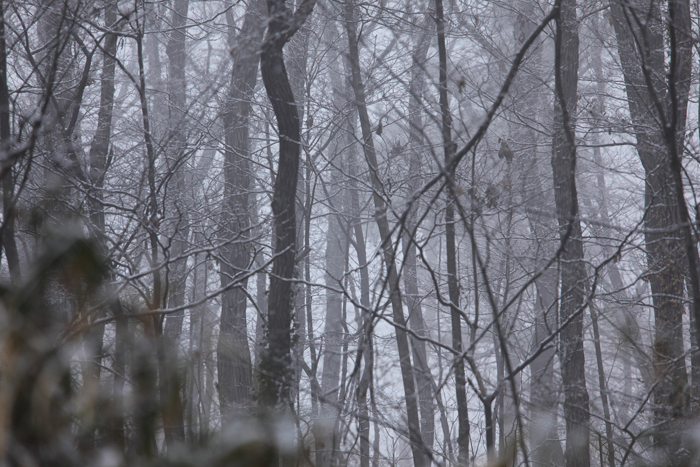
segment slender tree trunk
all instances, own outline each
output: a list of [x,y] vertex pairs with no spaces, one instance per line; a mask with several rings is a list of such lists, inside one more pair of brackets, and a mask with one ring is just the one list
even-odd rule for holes
[[555,57],[555,102],[554,134],[552,154],[552,165],[554,177],[556,211],[559,223],[561,241],[564,245],[561,257],[561,279],[560,322],[570,321],[561,332],[559,349],[565,400],[564,407],[567,434],[565,456],[567,467],[588,467],[590,463],[589,442],[589,400],[585,378],[585,360],[583,344],[583,317],[582,308],[585,302],[586,272],[583,260],[583,243],[580,223],[575,175],[576,159],[575,124],[578,80],[579,46],[576,18],[576,0],[564,0],[559,3],[559,10],[556,20]]
[[[314,423],[316,450],[316,466],[321,467],[332,465],[339,438],[337,429],[340,412],[338,408],[342,346],[344,342],[343,315],[343,294],[337,291],[343,288],[345,265],[345,253],[348,248],[347,233],[344,228],[346,222],[343,215],[345,194],[340,183],[340,177],[343,166],[344,150],[346,138],[339,138],[334,150],[333,168],[331,168],[331,182],[328,193],[333,211],[329,214],[326,238],[325,275],[324,280],[327,287],[325,325],[323,339],[324,356],[320,400],[321,415]],[[346,87],[343,82],[343,59],[339,57],[331,66],[331,81],[333,89],[333,100],[337,108],[341,109],[346,106],[348,100]],[[330,43],[334,42],[337,35],[334,24],[329,27]]]
[[[343,317],[343,298],[341,293],[334,291],[342,288],[342,283],[344,279],[345,253],[347,249],[347,237],[341,225],[342,219],[341,214],[331,214],[327,235],[326,262],[325,282],[328,287],[326,294],[326,317],[323,342],[324,346],[323,369],[321,387],[321,419],[314,421],[320,425],[314,428],[318,435],[324,434],[316,441],[317,459],[322,463],[316,465],[323,466],[331,465],[333,454],[336,450],[339,434],[336,430],[338,418],[340,414],[338,408],[342,348],[344,340]],[[319,450],[322,455],[319,459]]]
[[[158,190],[156,177],[157,161],[157,154],[155,150],[146,91],[143,42],[145,32],[143,24],[136,23],[137,58],[139,69],[138,89],[147,160],[146,176],[148,187],[148,195],[145,226],[147,232],[150,251],[149,261],[152,269],[153,284],[152,293],[148,305],[151,310],[160,310],[165,305],[159,250],[160,217],[158,199]],[[183,428],[179,422],[182,408],[178,398],[171,400],[168,396],[167,389],[169,385],[166,359],[163,336],[163,325],[164,315],[154,313],[152,321],[152,331],[148,333],[155,341],[155,351],[157,360],[158,378],[157,387],[161,395],[160,408],[165,433],[166,445],[171,448],[180,440],[184,438],[184,428],[181,439],[179,430]],[[152,409],[143,406],[144,415],[138,415],[142,419],[138,434],[141,451],[150,457],[154,448],[151,440],[154,435]],[[143,392],[150,391],[152,379],[149,375],[142,374]],[[138,371],[145,372],[149,370],[144,362]]]
[[[607,453],[607,460],[609,467],[614,467],[615,461],[615,452],[613,442],[613,437],[611,416],[605,372],[603,361],[601,336],[599,328],[598,319],[599,314],[596,306],[592,304],[590,310],[594,334],[594,343],[598,373],[599,388],[605,421]],[[596,128],[602,128],[603,101],[605,93],[605,85],[602,66],[602,42],[596,41],[592,51],[592,63],[597,83],[597,93],[594,112],[594,124]],[[597,144],[594,150],[594,158],[597,162],[601,160],[600,149]],[[598,21],[599,15],[594,15],[592,19],[592,26],[594,30],[598,30]],[[607,218],[607,208],[604,216]],[[594,142],[598,142],[597,135]]]
[[127,433],[125,429],[125,417],[124,388],[126,380],[126,367],[128,348],[128,329],[129,325],[128,320],[125,315],[121,301],[115,300],[112,306],[112,312],[116,319],[115,328],[114,361],[114,380],[112,389],[114,409],[114,418],[110,427],[110,436],[115,444],[122,452],[126,452],[127,442]]
[[[509,125],[510,147],[514,153],[514,158],[510,163],[506,160],[508,174],[521,174],[520,181],[522,188],[521,200],[535,207],[538,212],[527,212],[527,218],[530,230],[531,244],[534,251],[532,266],[534,270],[541,270],[555,253],[558,234],[556,221],[549,214],[554,203],[553,199],[552,176],[541,163],[540,143],[534,126],[519,124],[521,116],[535,114],[531,117],[535,122],[544,120],[545,106],[541,83],[548,71],[544,70],[541,47],[531,48],[532,53],[522,65],[523,69],[515,78],[512,86],[513,110],[513,123]],[[564,455],[558,433],[558,399],[551,396],[556,387],[554,367],[555,349],[551,348],[540,353],[530,364],[530,414],[531,422],[529,431],[531,458],[535,465],[564,464]],[[557,305],[556,301],[557,273],[556,268],[548,268],[535,281],[535,322],[533,327],[532,350],[537,349],[556,327]],[[524,0],[516,3],[517,11],[514,21],[514,36],[517,46],[521,47],[537,26],[532,20],[535,16],[535,1]]]
[[[87,175],[90,186],[88,193],[88,212],[91,225],[90,227],[102,254],[106,255],[105,229],[104,196],[103,190],[108,160],[108,154],[111,137],[114,100],[115,61],[113,57],[116,52],[117,36],[116,31],[105,35],[100,92],[100,107],[98,113],[97,129],[92,140],[89,153],[89,171]],[[85,366],[82,392],[85,397],[98,396],[100,384],[100,369],[102,365],[103,341],[105,328],[104,324],[91,324],[84,341],[85,358],[93,363]],[[105,28],[112,29],[117,21],[117,6],[115,2],[108,2],[104,12]],[[93,315],[92,320],[104,317],[105,307],[100,307]],[[122,306],[118,303],[113,303],[112,310],[120,310]],[[93,432],[92,442],[97,442],[97,433]],[[121,433],[123,427],[110,427]]]
[[[259,373],[258,369],[261,362],[261,350],[264,344],[265,336],[265,324],[267,320],[268,313],[267,274],[263,268],[264,262],[264,257],[262,253],[258,253],[256,260],[255,267],[259,269],[256,275],[256,299],[258,311],[256,315],[256,328],[254,354],[255,375]],[[262,229],[260,225],[260,220],[256,204],[251,221],[257,226],[254,230],[256,237],[260,237],[262,233]],[[256,377],[253,383],[257,392],[259,389],[258,384],[260,379]]]
[[345,0],[345,19],[349,45],[349,53],[352,70],[351,80],[362,131],[363,150],[371,175],[375,213],[374,217],[380,232],[382,253],[386,269],[386,275],[393,315],[403,383],[405,395],[409,436],[415,467],[423,467],[427,465],[427,458],[420,430],[418,396],[415,386],[413,369],[410,358],[410,350],[406,330],[406,322],[403,311],[398,273],[396,269],[395,254],[384,200],[381,196],[383,189],[378,173],[378,163],[373,140],[360,68],[358,40],[356,30],[353,0]]
[[[430,41],[430,28],[426,27],[431,18],[426,18],[422,25],[425,31],[413,38],[413,52],[410,83],[409,84],[409,168],[408,197],[420,189],[422,164],[421,158],[423,135],[422,102],[425,85],[422,67],[426,62]],[[417,226],[415,217],[420,205],[417,200],[406,219],[403,240],[404,266],[404,280],[409,316],[409,324],[418,336],[425,337],[430,335],[425,323],[418,284],[418,274],[415,238]],[[432,390],[435,385],[429,363],[425,341],[411,335],[411,343],[420,403],[421,419],[421,432],[426,448],[432,451],[435,435],[435,398]]]
[[[304,115],[307,98],[307,91],[311,92],[307,84],[307,67],[309,38],[311,31],[308,20],[291,39],[286,47],[287,60],[290,84],[294,97],[300,124],[300,135],[305,123]],[[313,201],[306,189],[310,182],[307,178],[310,174],[306,163],[308,159],[300,156],[300,167],[297,185],[297,212],[301,214],[296,216],[297,227],[297,238],[296,251],[305,253],[297,262],[295,275],[299,278],[303,277],[306,267],[310,262],[309,247],[305,243],[308,233],[306,227],[310,225],[310,219]],[[300,397],[299,386],[302,372],[304,350],[308,342],[307,338],[306,305],[308,288],[300,284],[293,286],[294,306],[294,324],[293,349],[294,375],[292,385],[292,398],[298,402]],[[309,149],[307,143],[310,129],[307,125],[306,138],[300,136],[304,148],[303,152],[307,154]]]
[[[362,307],[362,339],[358,346],[358,351],[362,351],[364,366],[357,390],[360,446],[360,467],[369,467],[370,461],[370,428],[369,411],[367,401],[368,392],[372,391],[373,374],[374,369],[373,326],[373,317],[370,308],[370,283],[368,267],[366,246],[361,218],[362,214],[361,210],[355,170],[356,164],[355,147],[352,143],[354,136],[354,126],[352,122],[357,117],[354,111],[348,115],[348,133],[347,140],[350,150],[348,161],[348,171],[351,186],[350,193],[352,216],[352,227],[355,240],[355,249],[359,265],[360,281],[360,303]],[[375,437],[379,437],[379,432],[375,431]],[[379,451],[375,450],[375,457]]]
[[[170,133],[168,139],[167,164],[173,172],[173,204],[168,206],[175,221],[163,226],[173,238],[170,248],[166,255],[174,259],[167,269],[167,307],[177,307],[184,305],[187,279],[187,258],[177,258],[183,255],[189,235],[188,213],[183,211],[187,204],[185,200],[185,177],[183,163],[186,151],[186,78],[185,74],[186,58],[186,27],[189,5],[189,0],[174,0],[170,24],[172,29],[167,45],[168,65],[168,109]],[[183,386],[183,374],[179,369],[178,353],[184,314],[184,310],[171,313],[164,317],[162,337],[163,365],[159,370],[161,403],[170,411],[170,417],[164,427],[169,444],[185,441],[184,413],[181,390]]]
[[594,343],[598,375],[599,388],[603,410],[603,414],[606,433],[607,455],[607,459],[609,467],[614,467],[615,462],[612,429],[611,415],[609,407],[608,393],[602,354],[601,343],[601,339],[598,321],[598,311],[595,305],[591,304],[590,311],[594,334]]
[[[460,307],[459,286],[457,272],[457,257],[455,235],[454,207],[452,202],[448,200],[445,213],[446,249],[448,284],[448,290],[450,301],[452,333],[452,345],[457,357],[454,365],[455,371],[455,384],[458,418],[458,465],[465,466],[469,463],[469,441],[470,432],[466,390],[466,379],[463,360],[459,356],[463,351]],[[436,15],[439,61],[439,84],[440,104],[442,120],[442,133],[444,156],[446,164],[451,160],[454,153],[454,145],[451,134],[452,119],[449,107],[447,84],[447,58],[443,6],[442,0],[436,0]],[[454,182],[454,172],[447,175],[453,180],[449,183]]]
[[[20,279],[20,271],[19,258],[15,238],[15,230],[14,187],[15,183],[14,176],[14,169],[10,166],[3,166],[0,171],[3,197],[3,220],[0,238],[8,264],[12,283],[18,283]],[[5,9],[4,0],[0,0],[0,149],[5,155],[11,148],[11,129],[9,92],[7,78],[7,55],[5,33]]]

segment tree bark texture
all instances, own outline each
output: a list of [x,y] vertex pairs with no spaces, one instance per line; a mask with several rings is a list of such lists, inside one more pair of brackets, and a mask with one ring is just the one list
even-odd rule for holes
[[[669,0],[669,13],[673,15],[674,23],[670,30],[673,39],[672,62],[668,83],[664,79],[666,58],[664,32],[664,18],[656,1],[640,1],[629,4],[617,1],[611,3],[611,11],[625,83],[629,109],[637,141],[637,151],[646,174],[645,197],[645,238],[647,258],[648,278],[651,288],[655,319],[655,333],[653,350],[654,408],[655,427],[654,437],[658,459],[673,459],[681,448],[686,415],[689,411],[689,399],[682,332],[684,269],[689,257],[684,244],[681,223],[681,208],[676,191],[676,179],[672,170],[673,154],[680,156],[683,146],[689,89],[690,51],[688,40],[690,15],[688,2]],[[676,458],[678,465],[689,461]]]
[[284,46],[312,12],[316,0],[303,0],[293,15],[288,11],[285,0],[268,0],[268,31],[263,45],[261,59],[261,75],[277,120],[279,137],[279,161],[272,202],[276,242],[268,305],[268,346],[262,358],[263,383],[261,387],[261,402],[268,407],[286,406],[290,404],[291,371],[291,330],[293,307],[292,280],[294,276],[296,235],[296,224],[295,205],[300,153],[300,120],[285,66],[283,51]]
[[226,287],[235,282],[239,283],[223,292],[220,330],[217,346],[217,365],[222,417],[225,423],[231,423],[250,409],[252,403],[253,379],[251,354],[248,339],[246,315],[247,301],[244,290],[248,280],[237,277],[251,267],[250,218],[251,184],[249,122],[258,70],[260,47],[264,31],[264,0],[250,0],[247,7],[243,25],[238,37],[233,36],[233,23],[229,24],[229,44],[236,44],[230,52],[233,57],[231,80],[223,116],[225,136],[224,163],[224,208],[222,212],[222,225],[218,236],[223,243],[220,278],[222,287]]
[[585,302],[586,278],[581,227],[579,217],[576,176],[575,118],[578,82],[579,48],[575,0],[563,0],[558,5],[559,11],[556,20],[555,59],[555,105],[552,162],[556,211],[560,229],[560,236],[563,247],[561,264],[560,324],[569,321],[562,330],[560,337],[559,352],[564,390],[564,414],[566,421],[566,443],[565,458],[567,467],[586,467],[590,466],[589,436],[590,424],[589,401],[585,378],[585,360],[583,344],[583,309]]

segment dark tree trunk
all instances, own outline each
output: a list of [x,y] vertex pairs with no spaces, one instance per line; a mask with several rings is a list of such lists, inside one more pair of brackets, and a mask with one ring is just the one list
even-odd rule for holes
[[126,367],[128,348],[128,319],[125,315],[122,304],[119,300],[115,300],[112,306],[112,312],[116,319],[116,325],[114,343],[114,380],[112,389],[114,409],[113,410],[113,418],[109,427],[109,437],[116,446],[124,453],[127,445],[127,435],[124,422],[125,417],[124,390],[126,379]]
[[312,12],[316,0],[303,0],[294,15],[288,11],[285,0],[268,0],[268,31],[262,48],[261,63],[261,72],[264,84],[278,123],[279,143],[279,161],[272,202],[276,243],[275,248],[275,257],[270,283],[268,318],[268,345],[263,355],[260,370],[262,374],[261,401],[263,405],[272,408],[291,404],[290,391],[292,381],[291,328],[293,310],[292,281],[294,275],[296,235],[295,205],[300,153],[300,121],[284,62],[283,47]]
[[351,81],[361,126],[364,153],[371,175],[375,212],[374,216],[380,233],[382,254],[386,268],[386,275],[394,321],[396,325],[395,330],[405,395],[409,437],[415,467],[424,467],[428,463],[420,430],[418,394],[415,387],[413,367],[411,363],[409,342],[406,331],[406,322],[403,312],[403,308],[390,226],[387,218],[386,205],[381,195],[383,188],[378,172],[378,164],[367,107],[364,88],[361,77],[358,41],[353,0],[346,0],[345,19],[349,45],[349,54],[351,65]]
[[576,162],[575,123],[578,80],[579,48],[575,0],[563,0],[558,4],[559,10],[556,20],[555,57],[555,106],[552,162],[556,210],[560,228],[561,241],[564,246],[561,255],[561,278],[560,323],[568,322],[561,331],[559,352],[564,390],[564,414],[566,421],[566,444],[565,457],[567,467],[588,467],[590,463],[589,442],[589,400],[585,378],[585,360],[583,344],[583,308],[585,303],[586,273],[583,257],[583,243],[579,214],[575,172]]
[[[458,424],[458,465],[469,465],[469,441],[470,431],[466,391],[466,379],[463,360],[459,357],[463,351],[460,307],[459,287],[455,233],[454,206],[451,200],[448,200],[445,213],[446,248],[448,291],[450,302],[452,337],[452,345],[456,355],[456,360],[454,364]],[[449,107],[447,84],[447,58],[443,6],[442,0],[436,0],[436,15],[439,61],[439,95],[442,120],[442,133],[444,156],[446,164],[452,159],[454,152],[454,145],[451,134],[452,119]],[[454,183],[454,172],[446,175],[452,179],[447,183]]]
[[224,207],[221,218],[220,240],[225,243],[222,249],[221,286],[225,287],[237,280],[239,284],[222,293],[222,309],[220,330],[217,348],[217,360],[221,410],[224,423],[230,423],[246,413],[252,403],[253,380],[251,355],[248,341],[246,317],[247,300],[244,290],[248,280],[235,277],[247,271],[251,265],[250,222],[250,195],[251,183],[250,162],[249,119],[258,69],[260,45],[264,30],[264,0],[250,0],[239,37],[233,35],[233,19],[229,17],[229,43],[238,42],[232,53],[234,58],[229,93],[223,117],[226,146],[224,152]]
[[[671,229],[683,222],[683,213],[687,214],[678,171],[674,172],[674,162],[678,163],[683,147],[689,88],[691,50],[690,39],[690,21],[689,2],[681,0],[669,0],[671,60],[668,82],[664,82],[665,61],[664,17],[656,1],[641,1],[632,7],[622,2],[611,2],[611,11],[625,83],[630,113],[637,141],[637,151],[646,174],[645,219],[648,276],[651,288],[655,318],[655,340],[653,349],[655,386],[653,390],[656,455],[658,462],[673,462],[683,466],[689,459],[676,457],[681,448],[686,415],[689,411],[689,398],[686,390],[687,372],[683,355],[682,318],[684,307],[682,302],[684,269],[687,261],[697,259],[692,243],[684,244],[683,233],[689,233],[683,227]],[[644,41],[637,41],[635,37],[643,37]]]
[[[7,260],[11,279],[13,283],[18,283],[20,279],[20,271],[19,258],[15,238],[15,230],[14,187],[15,189],[14,171],[12,166],[3,166],[0,170],[3,198],[3,222],[1,228],[0,240]],[[5,8],[4,1],[0,0],[0,150],[5,155],[11,148],[11,133],[10,110],[9,92],[7,80],[7,55],[5,33]]]

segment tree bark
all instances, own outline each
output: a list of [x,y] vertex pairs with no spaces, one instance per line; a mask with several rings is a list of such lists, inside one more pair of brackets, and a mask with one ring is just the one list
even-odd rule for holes
[[[100,81],[100,107],[98,113],[97,128],[90,146],[88,162],[89,166],[87,177],[89,184],[87,199],[90,228],[102,255],[107,255],[107,248],[105,232],[104,181],[107,172],[109,144],[111,140],[115,85],[115,56],[117,45],[117,30],[105,34],[102,69],[102,75]],[[85,366],[84,378],[82,391],[85,396],[98,393],[99,388],[103,349],[103,341],[105,328],[104,324],[92,324],[85,337],[84,346],[86,358],[93,363]],[[104,11],[105,28],[109,30],[114,28],[117,21],[117,2],[109,2]],[[113,426],[109,427],[117,437],[116,442],[123,444],[123,420],[118,412]],[[103,318],[106,308],[101,307],[92,315],[92,320]],[[120,312],[121,306],[116,297],[111,307],[113,311]],[[123,376],[123,372],[115,377],[115,392],[120,392],[117,387],[122,383],[117,380]],[[119,330],[122,331],[118,337],[122,337],[123,331],[123,324],[117,316]],[[110,279],[115,279],[112,271]],[[93,441],[97,441],[96,436]]]
[[[459,285],[455,236],[454,205],[448,200],[445,212],[446,250],[448,290],[450,301],[452,336],[452,344],[456,357],[454,366],[455,376],[455,387],[457,404],[458,432],[458,454],[457,461],[459,466],[466,466],[469,462],[469,441],[470,431],[466,391],[466,379],[463,360],[459,356],[463,351],[460,307]],[[447,84],[447,59],[443,5],[442,0],[436,0],[436,16],[439,60],[439,96],[442,121],[442,137],[445,163],[448,164],[454,153],[454,146],[451,135],[452,119],[449,107]],[[453,179],[447,183],[454,183],[454,173],[448,173],[448,177]]]
[[[428,26],[431,18],[426,17],[421,25],[423,30],[418,34],[413,36],[413,52],[409,88],[409,166],[408,197],[418,191],[422,182],[422,162],[421,153],[425,149],[421,143],[424,141],[423,134],[422,103],[425,90],[425,81],[422,67],[425,66],[429,47],[431,30]],[[427,338],[430,334],[425,322],[418,283],[417,253],[415,238],[417,228],[416,213],[419,209],[420,202],[416,201],[406,219],[403,240],[404,266],[404,280],[409,316],[409,326],[419,336]],[[421,423],[421,434],[426,448],[432,451],[435,435],[435,397],[433,391],[435,385],[429,363],[426,342],[412,335],[411,343],[420,403]]]
[[300,153],[300,121],[284,62],[283,48],[311,13],[316,0],[303,0],[293,15],[288,11],[285,0],[268,0],[268,31],[262,48],[261,69],[263,81],[277,120],[279,137],[279,161],[273,196],[272,205],[276,242],[268,305],[268,345],[263,355],[260,369],[262,373],[261,401],[264,406],[274,408],[291,404],[290,391],[293,376],[290,371],[292,362],[291,349],[291,325],[293,310],[292,280],[294,276],[296,235],[296,222],[295,205]]
[[[324,280],[326,285],[326,310],[323,340],[324,355],[321,385],[320,404],[321,413],[318,419],[314,421],[314,431],[316,454],[316,465],[320,467],[332,465],[339,441],[338,420],[340,413],[338,409],[341,359],[344,337],[343,306],[343,294],[337,290],[342,290],[343,286],[349,232],[344,227],[347,223],[343,217],[345,193],[342,187],[340,177],[344,167],[343,161],[347,138],[340,137],[333,150],[334,157],[331,170],[331,183],[328,192],[331,208],[328,218],[328,225],[326,237],[325,274]],[[344,70],[342,57],[337,57],[330,69],[334,105],[339,109],[346,107],[349,100],[343,78]],[[330,44],[334,42],[338,34],[334,25],[330,25],[328,31]],[[346,115],[341,114],[341,125],[345,126]]]
[[[169,127],[166,156],[168,169],[173,171],[172,204],[168,203],[166,208],[170,211],[167,224],[163,225],[161,230],[172,238],[171,246],[164,254],[169,263],[166,272],[167,302],[164,307],[179,307],[184,305],[187,274],[187,258],[179,258],[184,253],[189,234],[189,225],[187,212],[181,212],[187,207],[184,199],[185,185],[185,177],[183,163],[186,151],[187,138],[186,125],[186,27],[189,5],[189,0],[174,0],[172,6],[172,16],[170,22],[172,29],[167,43],[168,71],[167,93],[168,97],[168,115]],[[163,356],[159,356],[159,391],[165,416],[163,420],[166,440],[169,448],[185,440],[184,414],[181,390],[183,375],[179,370],[178,353],[184,314],[183,310],[163,316],[162,332],[158,337]]]
[[689,88],[691,51],[689,46],[690,22],[689,2],[681,0],[669,0],[671,56],[671,63],[668,82],[664,82],[666,57],[664,33],[664,19],[657,2],[642,0],[631,5],[616,1],[611,3],[611,11],[625,83],[629,109],[637,141],[637,151],[646,174],[645,199],[645,239],[647,254],[647,274],[651,288],[655,319],[655,340],[653,348],[654,368],[654,438],[657,461],[683,465],[690,460],[676,456],[682,447],[686,415],[689,411],[689,398],[686,390],[687,372],[683,356],[682,318],[684,307],[682,302],[684,269],[689,259],[695,256],[684,248],[682,213],[687,212],[684,201],[677,191],[678,175],[673,169],[674,158],[679,160],[683,147]]
[[393,244],[384,200],[381,196],[383,187],[378,175],[378,164],[367,107],[364,88],[361,77],[358,41],[356,30],[354,6],[353,0],[345,0],[345,21],[349,44],[349,55],[352,69],[351,74],[351,81],[360,121],[364,154],[371,174],[375,212],[374,217],[380,232],[382,253],[386,269],[386,276],[395,326],[395,330],[405,395],[409,436],[414,465],[418,467],[427,466],[427,458],[420,430],[418,396],[415,386],[413,369],[410,358],[410,350],[406,330],[406,321],[404,316]]
[[225,135],[224,166],[224,208],[222,212],[219,238],[224,244],[222,248],[221,283],[223,288],[237,280],[239,284],[223,292],[220,330],[217,348],[217,364],[222,416],[224,423],[231,423],[247,413],[252,404],[253,379],[251,355],[248,340],[246,315],[247,301],[244,290],[247,286],[247,280],[235,277],[250,268],[251,254],[250,231],[250,195],[251,183],[249,121],[258,69],[260,45],[264,30],[264,0],[249,0],[242,28],[238,38],[233,35],[233,18],[229,18],[229,43],[237,44],[231,51],[233,62],[231,81],[223,117]]
[[[3,165],[0,171],[0,176],[2,185],[3,207],[3,222],[1,228],[0,241],[7,260],[12,283],[18,283],[20,279],[20,269],[19,258],[15,238],[15,220],[16,212],[14,206],[15,202],[14,193],[15,184],[13,167]],[[4,0],[0,0],[0,150],[5,155],[11,148],[11,133],[10,110],[9,92],[7,78],[7,55],[5,33],[5,10]]]
[[585,360],[583,344],[583,308],[585,303],[586,273],[583,257],[583,245],[578,206],[577,190],[575,177],[576,159],[575,126],[577,90],[578,86],[579,42],[578,38],[575,0],[563,0],[558,5],[559,10],[556,20],[555,59],[555,96],[554,133],[552,153],[552,162],[556,210],[560,228],[560,236],[563,247],[561,255],[561,279],[560,322],[570,321],[561,331],[559,351],[565,400],[564,411],[566,422],[566,443],[565,458],[567,467],[588,467],[590,463],[589,440],[589,400],[585,378]]

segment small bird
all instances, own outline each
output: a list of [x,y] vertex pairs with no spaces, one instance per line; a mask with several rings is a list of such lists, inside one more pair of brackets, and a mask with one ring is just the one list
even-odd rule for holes
[[375,131],[375,133],[378,135],[376,136],[381,136],[383,131],[383,128],[382,119],[380,118],[379,122]]
[[514,155],[513,151],[510,149],[506,141],[499,138],[499,140],[501,144],[500,149],[498,155],[500,159],[501,159],[505,158],[507,162],[509,164],[513,161]]

